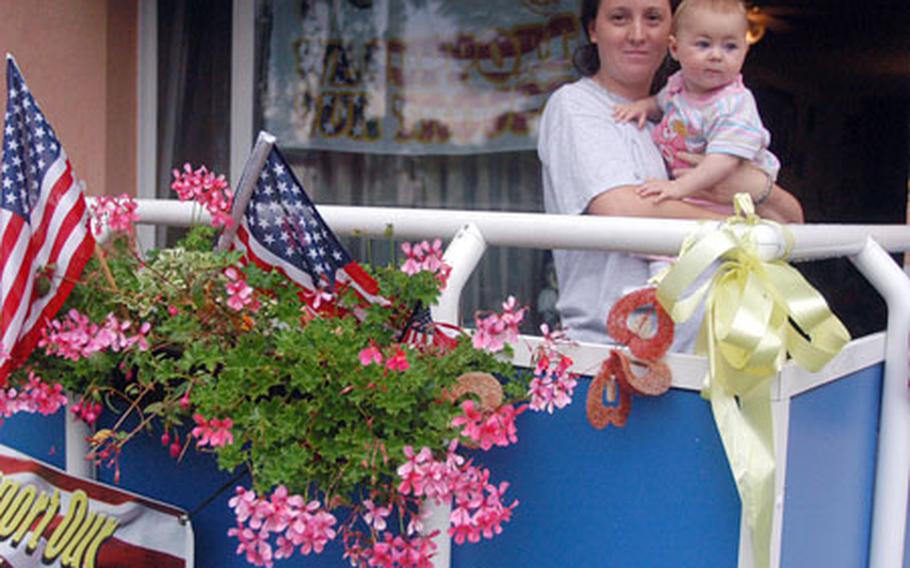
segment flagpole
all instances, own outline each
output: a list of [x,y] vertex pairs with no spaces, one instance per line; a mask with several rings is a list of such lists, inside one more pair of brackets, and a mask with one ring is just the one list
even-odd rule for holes
[[255,144],[246,162],[235,192],[232,208],[232,217],[233,223],[223,231],[215,248],[216,251],[224,251],[228,249],[234,238],[250,199],[258,177],[276,141],[275,137],[267,132],[260,131]]

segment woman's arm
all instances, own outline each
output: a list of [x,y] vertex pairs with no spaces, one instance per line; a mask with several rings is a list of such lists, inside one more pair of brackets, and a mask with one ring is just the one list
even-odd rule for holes
[[[767,190],[768,178],[767,174],[747,163],[743,163],[730,175],[709,190],[701,192],[698,196],[719,203],[731,203],[736,193],[748,192],[756,202]],[[774,184],[767,198],[762,204],[756,206],[756,212],[762,217],[782,223],[804,223],[804,216],[802,207],[797,198],[779,186]],[[703,159],[703,155],[679,153],[677,157],[696,166]],[[687,175],[691,170],[674,170],[674,177]]]
[[587,208],[586,213],[597,215],[612,216],[693,219],[722,219],[724,216],[682,201],[674,200],[666,200],[658,202],[653,198],[643,197],[637,194],[637,186],[628,186],[617,187],[604,192],[592,199]]
[[669,199],[682,199],[696,194],[706,188],[712,187],[730,175],[739,167],[741,160],[735,156],[723,154],[707,154],[703,160],[686,175],[670,180],[650,180],[641,185],[638,189],[639,196],[652,196],[658,201]]

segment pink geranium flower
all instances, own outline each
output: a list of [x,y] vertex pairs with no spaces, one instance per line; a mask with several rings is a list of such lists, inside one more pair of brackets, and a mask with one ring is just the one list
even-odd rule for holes
[[382,364],[383,358],[380,350],[374,345],[370,345],[370,346],[361,350],[358,356],[361,364],[367,366],[374,363],[378,364]]
[[225,284],[228,295],[227,306],[238,312],[247,307],[254,311],[258,311],[260,304],[254,297],[254,290],[248,285],[241,272],[233,267],[229,267],[223,272],[229,281]]
[[[435,460],[426,447],[416,455],[411,447],[405,447],[406,463],[399,468],[398,474],[402,481],[398,488],[400,493],[434,500],[438,502],[453,501],[454,507],[450,517],[449,533],[457,543],[476,542],[483,538],[491,538],[502,530],[501,525],[510,519],[512,510],[518,505],[517,500],[507,506],[503,504],[504,494],[509,484],[504,482],[497,486],[490,483],[490,473],[488,469],[478,467],[455,453],[457,442],[453,442],[449,447],[445,460]],[[385,547],[374,551],[380,553],[391,552],[391,548]],[[395,544],[385,540],[386,545]]]
[[472,342],[475,348],[495,352],[501,351],[506,343],[511,343],[517,340],[519,334],[518,327],[523,320],[527,307],[518,308],[515,298],[511,296],[502,304],[503,310],[502,314],[492,313],[485,316],[479,315],[475,317],[476,330],[473,335]]
[[516,408],[511,405],[503,405],[494,412],[486,416],[477,409],[474,401],[469,399],[462,402],[461,406],[463,413],[452,420],[452,427],[462,427],[461,435],[474,441],[485,451],[495,446],[505,447],[512,443],[517,442],[517,429],[515,425],[515,418],[524,411],[525,407]]
[[181,201],[193,200],[205,207],[212,217],[212,226],[217,227],[230,227],[233,223],[230,211],[232,192],[223,175],[216,176],[204,166],[195,170],[188,163],[183,166],[183,171],[173,170],[174,180],[171,187],[177,194]]
[[[67,403],[67,398],[62,393],[63,388],[60,383],[50,384],[46,382],[33,372],[29,371],[27,382],[19,389],[12,387],[0,388],[0,423],[5,419],[21,412],[30,413],[38,413],[45,416],[56,413],[59,409]],[[96,412],[100,414],[100,404]]]
[[197,425],[190,434],[197,439],[197,447],[207,446],[216,447],[222,447],[226,445],[233,444],[234,440],[231,430],[233,426],[233,422],[230,418],[220,419],[214,418],[210,420],[205,419],[202,415],[197,413],[193,417]]
[[95,237],[99,237],[103,233],[105,225],[113,232],[131,233],[134,223],[140,219],[136,213],[138,204],[131,196],[124,194],[119,196],[96,196],[90,206],[92,232]]
[[97,352],[107,350],[119,352],[135,347],[142,351],[148,350],[147,334],[152,326],[146,322],[141,324],[135,334],[128,334],[133,326],[132,322],[119,320],[114,314],[109,314],[102,325],[96,324],[83,314],[72,308],[62,320],[58,319],[52,320],[43,330],[38,346],[44,348],[47,354],[74,361],[88,357]]
[[406,352],[399,347],[396,351],[395,354],[387,359],[385,364],[387,369],[394,371],[405,371],[410,368],[410,364],[408,361]]
[[407,258],[400,269],[405,273],[411,275],[424,271],[433,273],[436,277],[440,284],[440,289],[444,289],[452,268],[444,262],[441,240],[437,239],[432,242],[425,241],[418,243],[402,243],[401,249]]
[[544,341],[538,348],[533,357],[535,363],[534,377],[529,385],[528,397],[530,401],[529,408],[535,411],[546,411],[552,414],[554,410],[564,408],[572,402],[572,397],[577,381],[577,375],[569,370],[573,363],[572,359],[558,352],[556,345],[567,342],[562,331],[550,333],[549,329],[545,324],[541,326]]
[[429,448],[424,447],[416,454],[411,446],[405,446],[403,452],[408,460],[397,469],[397,474],[402,480],[398,487],[398,491],[404,495],[413,493],[416,497],[422,494],[426,483],[425,476],[427,469],[427,463],[432,460],[432,454]]
[[[227,533],[238,539],[237,553],[246,555],[246,560],[256,565],[267,566],[275,559],[289,558],[297,549],[304,555],[321,553],[328,542],[336,536],[335,526],[338,521],[315,500],[306,503],[301,495],[291,495],[285,486],[278,486],[269,497],[258,497],[254,491],[237,486],[234,496],[229,501],[229,506],[234,509],[237,525]],[[277,548],[273,553],[271,538],[277,536],[274,541]]]
[[363,519],[373,530],[380,531],[384,531],[387,526],[386,519],[390,514],[391,511],[389,507],[384,507],[376,505],[372,500],[368,499],[363,501],[363,505],[366,510],[363,514]]

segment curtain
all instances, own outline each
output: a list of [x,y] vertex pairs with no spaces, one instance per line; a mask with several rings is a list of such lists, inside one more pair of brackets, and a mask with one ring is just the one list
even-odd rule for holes
[[[231,18],[232,3],[219,0],[160,0],[158,6],[158,151],[156,195],[161,198],[174,198],[170,188],[173,170],[189,162],[194,168],[203,165],[214,171],[227,174],[230,162]],[[157,243],[172,242],[181,231],[174,228],[160,227],[156,239]]]

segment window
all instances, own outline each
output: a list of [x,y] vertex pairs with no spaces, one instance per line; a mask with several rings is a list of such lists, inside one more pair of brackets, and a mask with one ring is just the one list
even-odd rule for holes
[[[185,162],[237,176],[245,154],[241,145],[244,101],[230,100],[252,84],[252,127],[272,131],[313,201],[322,204],[519,211],[542,211],[540,168],[536,153],[535,124],[548,93],[575,76],[569,58],[581,37],[576,2],[564,0],[524,0],[495,4],[473,0],[346,0],[334,2],[299,0],[260,0],[254,4],[211,0],[163,0],[157,4],[157,196],[169,196],[170,170]],[[464,291],[462,307],[466,315],[478,309],[496,309],[509,293],[533,308],[528,328],[542,322],[555,323],[555,276],[546,251],[490,248]],[[380,263],[389,261],[389,243],[348,238],[346,244],[355,258]],[[252,45],[252,70],[238,63],[237,29],[255,32],[239,36]],[[159,229],[159,239],[175,239],[174,229]]]

